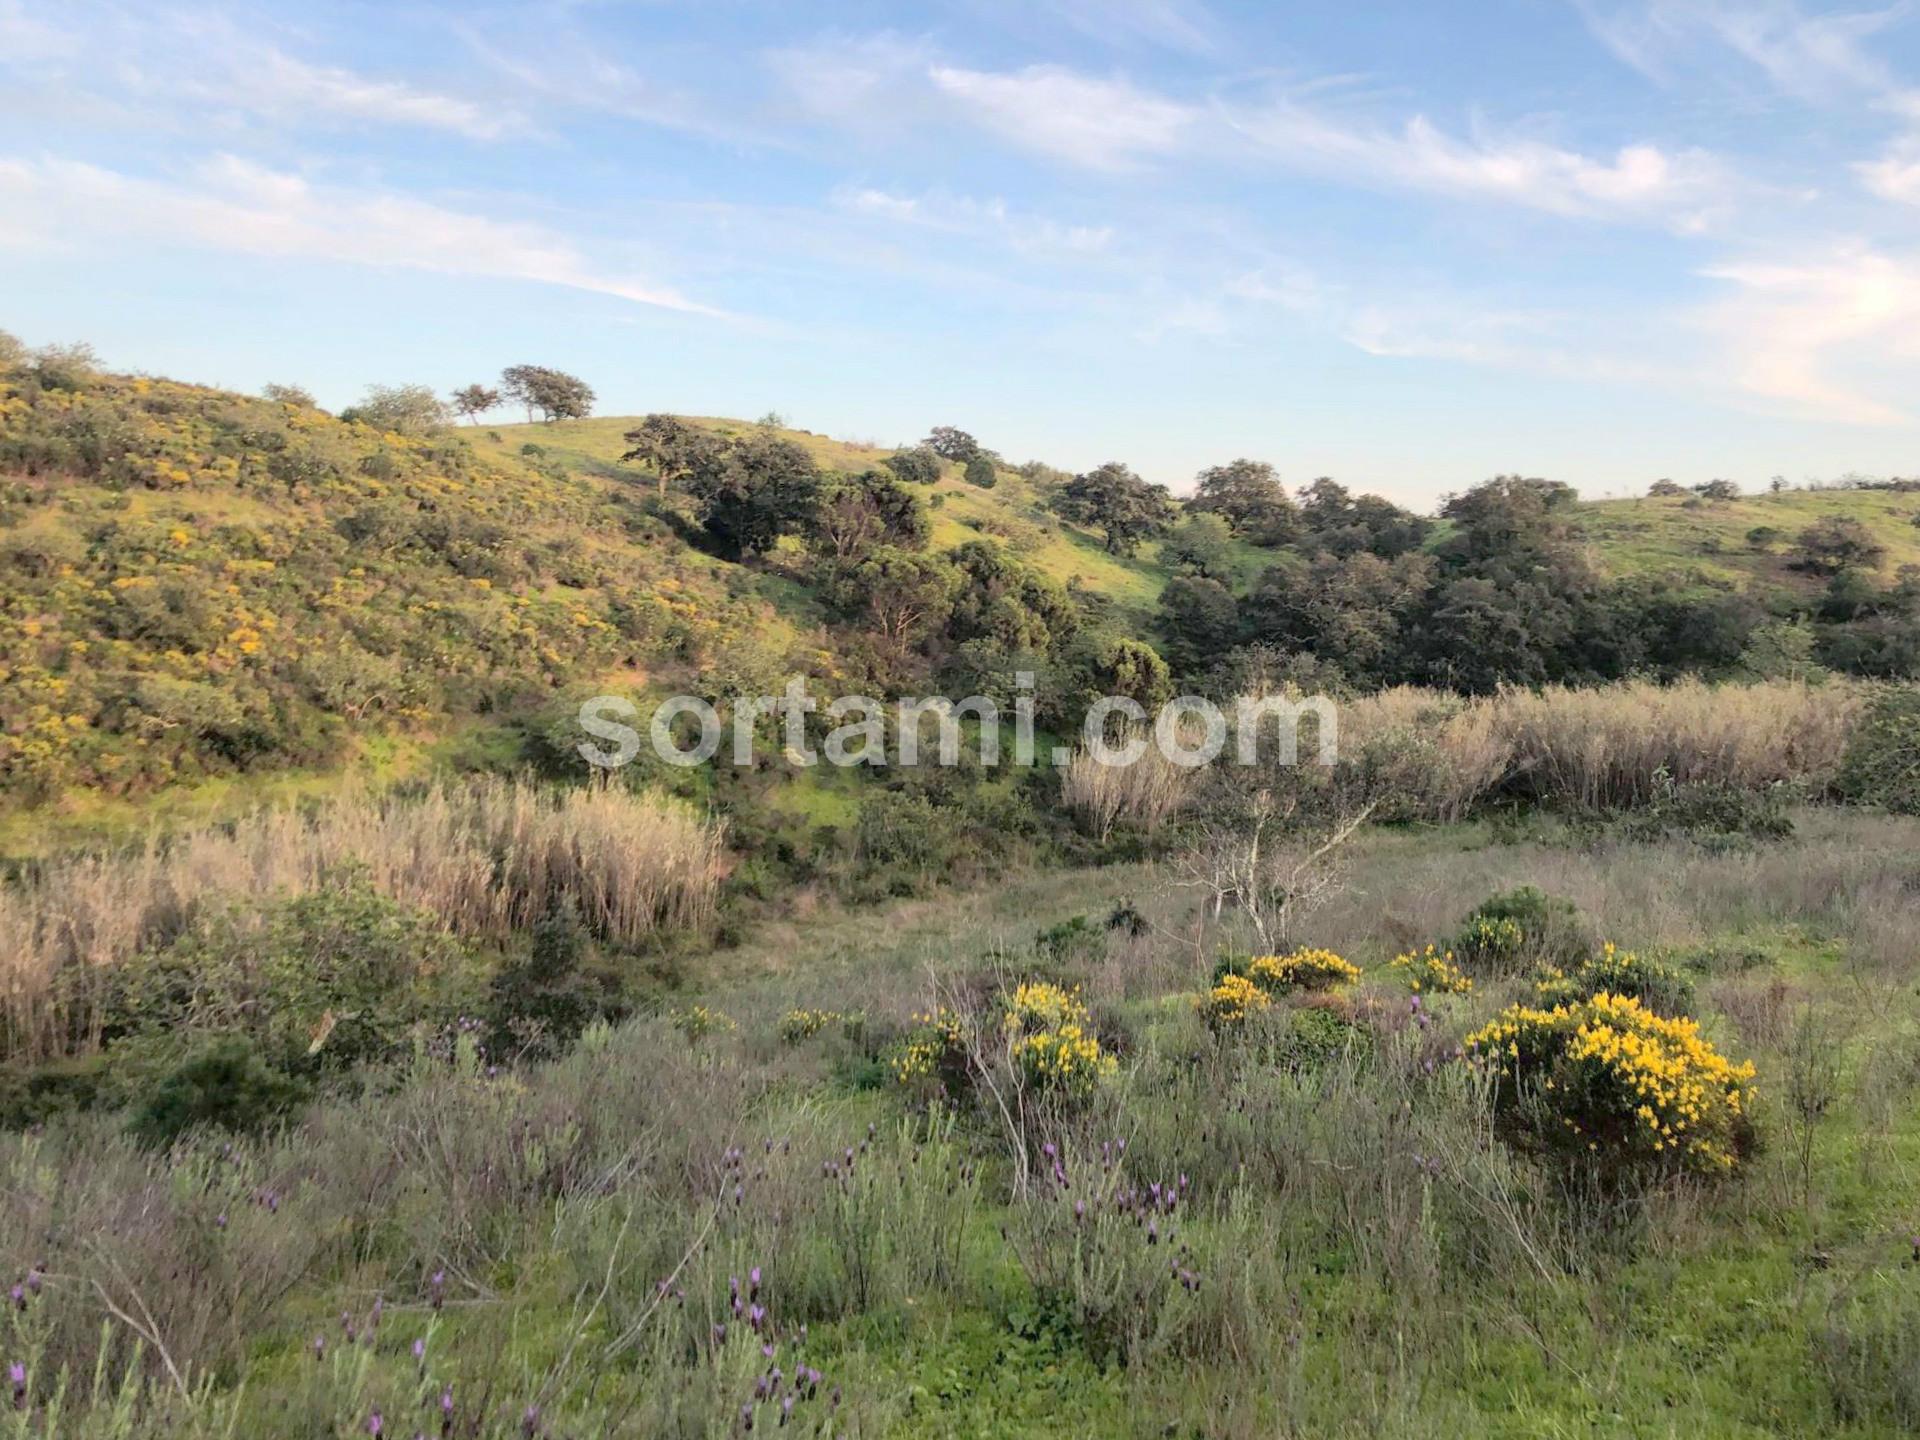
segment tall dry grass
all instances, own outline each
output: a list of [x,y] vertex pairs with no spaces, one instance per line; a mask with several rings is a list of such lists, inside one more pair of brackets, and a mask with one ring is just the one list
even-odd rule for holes
[[1513,743],[1515,778],[1537,797],[1597,808],[1629,808],[1649,802],[1664,776],[1678,784],[1705,782],[1759,790],[1777,783],[1797,782],[1819,791],[1831,783],[1863,705],[1863,691],[1855,685],[1782,680],[1748,685],[1718,685],[1692,680],[1665,686],[1634,682],[1590,690],[1506,691],[1492,702],[1501,708],[1500,727]]
[[[1061,802],[1104,845],[1121,819],[1138,825],[1150,833],[1190,803],[1203,770],[1179,765],[1167,758],[1149,736],[1147,747],[1137,762],[1130,764],[1104,764],[1085,748],[1076,749],[1062,773]],[[1199,736],[1190,733],[1184,736],[1182,744],[1196,744]],[[1115,748],[1128,742],[1124,736]]]
[[1446,822],[1459,819],[1490,793],[1593,810],[1634,808],[1652,801],[1663,784],[1718,783],[1752,791],[1792,782],[1817,795],[1831,784],[1865,700],[1861,687],[1838,682],[1817,686],[1786,680],[1736,685],[1689,680],[1667,686],[1635,681],[1589,689],[1508,690],[1478,699],[1401,686],[1341,706],[1341,766],[1360,775],[1370,796],[1383,797],[1397,813]]
[[345,865],[357,867],[377,891],[435,914],[455,935],[497,938],[532,923],[563,896],[572,896],[585,923],[607,940],[632,944],[664,930],[701,927],[711,919],[724,869],[724,828],[674,801],[606,789],[553,792],[519,782],[487,780],[465,785],[437,785],[414,797],[347,798],[311,814],[285,808],[256,813],[230,826],[149,840],[133,850],[49,861],[0,893],[0,1054],[37,1058],[98,1044],[100,978],[143,948],[176,935],[196,907],[211,898],[308,894]]

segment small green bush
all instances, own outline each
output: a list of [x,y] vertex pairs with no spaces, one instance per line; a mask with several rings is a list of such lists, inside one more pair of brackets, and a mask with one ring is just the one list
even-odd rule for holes
[[296,1080],[265,1062],[245,1039],[230,1036],[212,1041],[160,1079],[130,1122],[130,1132],[143,1144],[160,1148],[197,1128],[215,1128],[238,1133],[256,1133],[281,1118],[304,1096],[304,1089]]
[[1874,698],[1849,740],[1837,782],[1839,795],[1853,803],[1875,805],[1896,813],[1920,813],[1920,687],[1905,686],[1885,689]]
[[613,1008],[607,987],[586,968],[593,947],[571,896],[567,896],[535,925],[527,955],[501,968],[491,984],[492,1051],[496,1055],[553,1056],[567,1051],[587,1026]]
[[359,875],[345,873],[322,890],[269,904],[264,911],[239,905],[205,915],[170,945],[132,960],[120,974],[110,1011],[109,1036],[153,1059],[178,1058],[180,1046],[203,1036],[243,1037],[271,1065],[296,1075],[345,1073],[359,1066],[396,1060],[408,1052],[416,1029],[443,1026],[466,1009],[473,962],[433,916],[380,895]]
[[1789,838],[1795,827],[1787,808],[1788,791],[1778,786],[1758,791],[1722,782],[1693,782],[1661,785],[1648,805],[1625,819],[1624,831],[1635,840],[1652,841],[1677,834],[1712,848],[1724,849],[1754,842]]
[[1541,966],[1574,967],[1600,948],[1600,938],[1591,921],[1568,899],[1550,895],[1533,886],[1524,886],[1488,899],[1470,913],[1449,946],[1461,967],[1472,973],[1508,973]]

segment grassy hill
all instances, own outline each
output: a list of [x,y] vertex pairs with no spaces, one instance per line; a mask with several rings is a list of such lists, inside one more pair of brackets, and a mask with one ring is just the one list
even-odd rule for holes
[[[1881,490],[1791,490],[1721,502],[1700,501],[1691,497],[1652,497],[1584,503],[1577,515],[1604,572],[1614,575],[1689,571],[1717,581],[1789,587],[1812,584],[1789,565],[1791,544],[1801,530],[1835,516],[1860,522],[1888,552],[1882,568],[1889,574],[1904,564],[1920,564],[1920,494]],[[1773,538],[1750,540],[1749,535],[1760,528],[1778,532]]]

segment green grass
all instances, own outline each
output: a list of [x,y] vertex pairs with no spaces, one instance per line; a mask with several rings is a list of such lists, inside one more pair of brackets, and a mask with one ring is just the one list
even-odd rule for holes
[[[1789,567],[1789,552],[1797,534],[1825,518],[1840,517],[1859,521],[1889,551],[1882,570],[1889,576],[1902,565],[1920,563],[1920,530],[1911,522],[1920,515],[1920,495],[1866,490],[1828,490],[1755,495],[1728,502],[1694,502],[1676,496],[1583,503],[1575,513],[1604,571],[1616,575],[1690,571],[1708,579],[1771,586],[1801,587],[1816,584]],[[1778,530],[1781,537],[1764,550],[1751,548],[1746,535],[1760,526]]]

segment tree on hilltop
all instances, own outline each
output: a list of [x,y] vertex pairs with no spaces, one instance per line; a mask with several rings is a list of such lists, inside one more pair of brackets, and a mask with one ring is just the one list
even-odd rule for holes
[[477,416],[495,408],[501,403],[501,393],[496,389],[476,383],[452,392],[450,399],[453,411],[471,422],[477,422]]
[[964,464],[983,452],[977,440],[969,433],[952,426],[936,426],[922,444],[932,450],[943,459]]
[[596,397],[593,390],[579,378],[551,368],[531,365],[515,365],[502,370],[501,387],[506,397],[524,406],[530,422],[536,410],[544,423],[588,417]]

